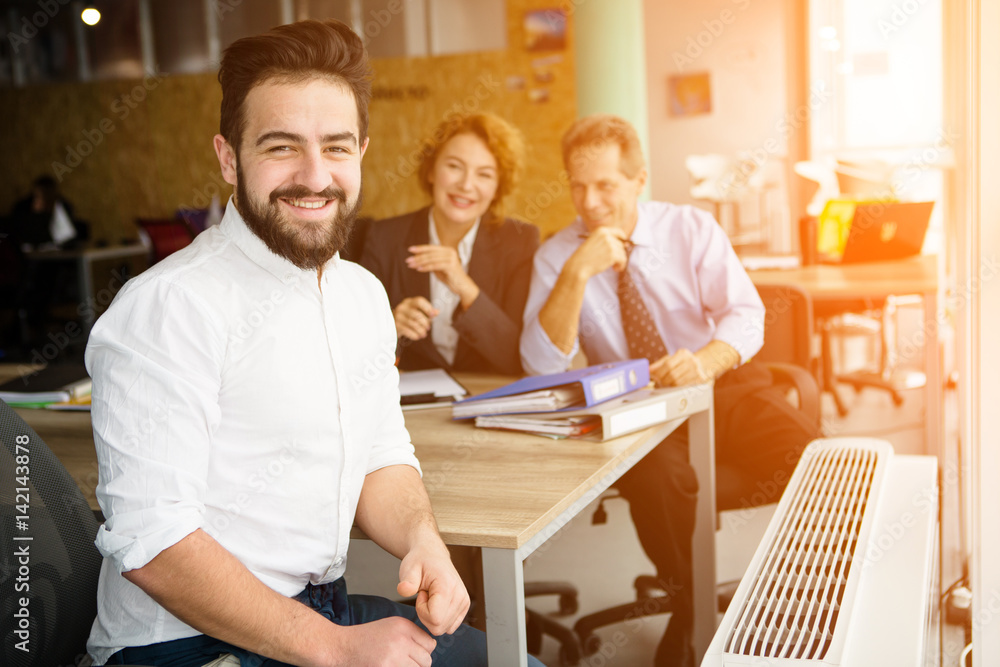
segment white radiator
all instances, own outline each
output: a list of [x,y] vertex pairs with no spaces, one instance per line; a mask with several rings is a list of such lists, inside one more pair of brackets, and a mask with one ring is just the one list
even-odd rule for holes
[[731,666],[776,667],[792,666],[887,667],[923,667],[939,663],[937,556],[938,502],[937,465],[935,457],[894,455],[890,443],[870,438],[834,438],[814,441],[804,453],[702,663],[702,667]]

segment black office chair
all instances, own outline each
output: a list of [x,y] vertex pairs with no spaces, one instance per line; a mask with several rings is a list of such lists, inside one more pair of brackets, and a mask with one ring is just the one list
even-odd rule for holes
[[[804,291],[794,285],[758,286],[758,291],[765,306],[765,344],[753,359],[765,363],[772,374],[774,385],[794,392],[798,409],[812,422],[819,425],[821,420],[820,390],[816,380],[809,369],[813,366],[813,316],[811,299]],[[529,612],[529,640],[541,632],[555,636],[560,642],[560,660],[563,665],[577,665],[581,654],[592,655],[600,649],[601,639],[595,634],[596,629],[628,620],[666,613],[672,610],[668,587],[655,576],[641,574],[634,582],[636,600],[580,617],[574,625],[572,638],[565,638],[564,628],[551,618],[537,619],[541,615]],[[717,592],[719,610],[724,611],[734,595],[739,581],[720,583]],[[559,594],[563,600],[572,592],[574,603],[576,590],[571,584],[550,584],[547,592]],[[605,516],[602,502],[619,496],[612,488],[602,497],[594,516],[594,523],[602,523]],[[734,509],[740,506],[727,501],[724,495],[720,493],[719,510]],[[531,630],[533,617],[537,626]]]
[[[74,480],[59,460],[32,429],[4,402],[0,400],[0,480],[0,535],[5,546],[0,565],[0,635],[3,639],[3,664],[12,667],[72,667],[80,663],[97,610],[97,586],[102,557],[93,543],[100,523]],[[29,651],[22,651],[17,646],[27,638]],[[18,555],[23,549],[28,553],[23,559]],[[24,608],[28,616],[19,616]]]
[[766,364],[773,376],[775,385],[796,391],[799,410],[812,422],[818,425],[821,421],[820,384],[814,373],[817,367],[817,361],[813,352],[814,332],[814,311],[811,299],[805,291],[794,285],[762,285],[756,287],[765,307],[765,339],[761,350],[754,356],[755,360]]

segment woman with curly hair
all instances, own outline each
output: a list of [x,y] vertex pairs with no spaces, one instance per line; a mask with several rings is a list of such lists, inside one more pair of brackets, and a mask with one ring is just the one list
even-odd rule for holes
[[454,114],[444,120],[425,144],[418,173],[421,185],[433,200],[427,208],[369,224],[360,263],[379,278],[387,290],[399,339],[399,367],[404,370],[434,368],[519,375],[522,371],[518,346],[524,306],[530,281],[532,257],[540,242],[536,226],[504,217],[503,204],[516,185],[523,169],[524,141],[519,131],[492,113]]

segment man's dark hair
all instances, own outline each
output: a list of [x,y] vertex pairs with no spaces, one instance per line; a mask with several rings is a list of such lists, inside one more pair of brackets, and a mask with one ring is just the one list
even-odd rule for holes
[[41,175],[34,180],[32,187],[33,194],[42,198],[44,212],[51,212],[59,198],[58,182],[52,176],[46,175]]
[[265,33],[236,40],[224,51],[218,76],[223,92],[220,123],[220,133],[238,153],[246,124],[245,99],[254,87],[265,82],[300,83],[317,76],[341,83],[351,90],[356,102],[359,127],[359,146],[367,138],[368,120],[368,106],[371,96],[372,72],[362,40],[345,24],[332,18],[324,21],[308,20],[278,26]]

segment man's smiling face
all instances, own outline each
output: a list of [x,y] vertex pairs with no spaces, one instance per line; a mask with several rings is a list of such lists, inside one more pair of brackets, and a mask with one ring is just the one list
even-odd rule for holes
[[353,93],[344,85],[328,78],[314,78],[290,84],[272,80],[258,85],[249,92],[244,103],[246,125],[238,152],[217,135],[216,147],[226,180],[236,186],[236,205],[250,229],[262,239],[273,252],[306,269],[322,266],[346,241],[360,204],[361,160],[367,146],[367,138],[359,138],[357,110]]

